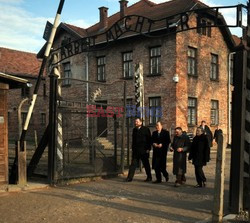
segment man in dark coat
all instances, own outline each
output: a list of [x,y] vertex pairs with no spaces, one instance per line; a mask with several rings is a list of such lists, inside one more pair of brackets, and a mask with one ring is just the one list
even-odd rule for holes
[[206,126],[206,121],[203,120],[201,123],[200,128],[202,128],[204,133],[208,139],[209,144],[209,148],[210,147],[214,146],[212,145],[213,139],[213,135],[209,127],[208,126],[207,124]]
[[203,166],[204,166],[209,162],[210,152],[209,144],[206,135],[204,135],[204,131],[203,129],[199,127],[196,131],[196,135],[193,139],[190,149],[190,151],[188,159],[191,160],[192,160],[192,162],[195,167],[195,173],[197,184],[195,187],[204,187],[206,182],[206,178],[204,173],[203,170]]
[[170,136],[169,132],[166,130],[164,130],[160,121],[159,120],[156,124],[156,131],[153,132],[152,136],[153,154],[152,167],[155,171],[156,177],[156,181],[153,182],[156,183],[160,183],[162,182],[162,178],[161,173],[162,173],[166,180],[166,183],[169,179],[169,176],[166,167],[167,153],[170,142],[171,144]]
[[140,118],[136,118],[135,121],[135,128],[133,129],[132,138],[132,161],[129,170],[128,176],[126,180],[128,182],[132,181],[135,173],[136,168],[139,162],[139,160],[141,160],[145,169],[147,176],[146,180],[144,181],[152,181],[151,168],[150,169],[149,158],[149,154],[151,147],[151,134],[149,128],[142,126],[142,122]]
[[214,133],[214,137],[213,137],[216,143],[218,143],[218,137],[221,133],[222,136],[223,134],[222,128],[221,130],[218,125],[217,128]]
[[175,186],[177,187],[184,183],[185,183],[186,179],[185,177],[186,169],[186,162],[187,152],[189,148],[190,144],[190,140],[188,136],[184,134],[181,127],[177,127],[176,129],[175,127],[175,134],[172,145],[170,151],[174,151],[173,162],[173,174],[177,176],[176,177]]

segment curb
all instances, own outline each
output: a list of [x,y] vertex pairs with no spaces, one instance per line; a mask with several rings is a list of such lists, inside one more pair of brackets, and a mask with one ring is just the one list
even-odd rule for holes
[[7,185],[0,188],[0,195],[5,194],[11,192],[16,192],[29,191],[43,189],[48,189],[49,187],[49,185],[47,184],[33,183],[29,183],[23,186],[17,185]]

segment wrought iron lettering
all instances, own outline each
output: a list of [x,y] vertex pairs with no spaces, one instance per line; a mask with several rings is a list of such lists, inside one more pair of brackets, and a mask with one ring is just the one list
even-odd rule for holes
[[[82,38],[71,42],[53,51],[52,53],[59,51],[62,58],[57,62],[59,62],[67,58],[80,53],[103,49],[116,40],[128,32],[132,32],[149,37],[155,37],[152,32],[161,30],[162,32],[158,36],[170,35],[168,34],[175,33],[185,31],[193,29],[197,29],[207,27],[217,27],[221,26],[232,27],[238,27],[242,25],[242,7],[247,7],[241,4],[234,6],[228,6],[207,8],[195,9],[184,12],[157,20],[153,20],[149,18],[141,16],[136,15],[132,15],[126,16],[115,23],[107,30],[105,32],[91,36]],[[218,20],[222,18],[219,9],[232,8],[236,9],[237,15],[236,21],[236,25],[225,25]],[[197,14],[197,22],[196,26],[189,24],[189,17],[191,13]],[[203,23],[202,20],[207,18],[211,17],[214,23]],[[162,26],[162,23],[165,23],[165,26]]]

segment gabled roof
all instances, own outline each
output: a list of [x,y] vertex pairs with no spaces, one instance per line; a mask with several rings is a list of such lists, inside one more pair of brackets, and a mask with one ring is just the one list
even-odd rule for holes
[[[164,18],[190,10],[198,8],[203,8],[210,7],[197,0],[173,0],[157,4],[152,2],[148,0],[140,0],[134,4],[126,8],[126,15],[137,15],[146,17],[155,20]],[[80,38],[89,36],[93,36],[101,33],[99,28],[101,27],[99,22],[88,28],[85,29],[65,23],[61,23],[59,29],[63,28],[64,30],[68,31],[76,37]],[[233,49],[234,45],[234,41],[228,28],[229,27],[220,27],[225,40],[227,43],[229,48]],[[104,32],[110,28],[115,23],[120,19],[120,11],[112,15],[107,18],[107,22],[108,26],[101,32]],[[160,29],[164,29],[166,24],[162,22],[159,27],[154,28]],[[226,24],[226,23],[222,15],[220,19],[221,24]],[[128,33],[123,36],[129,36]]]
[[[198,2],[195,0],[173,0],[158,4],[152,2],[148,0],[141,0],[136,3],[132,5],[127,8],[126,13],[128,15],[137,15],[147,17],[154,20],[163,18],[183,12],[187,10],[189,10]],[[117,13],[113,15],[108,18],[108,25],[107,29],[109,29],[114,23],[120,19],[120,12],[117,12]],[[88,35],[92,35],[96,34],[99,30],[99,23],[98,23],[86,29]]]
[[27,52],[19,51],[11,49],[5,48],[0,47],[0,72],[7,74],[15,75],[20,76],[38,76],[41,64],[41,61],[36,58],[36,54]]

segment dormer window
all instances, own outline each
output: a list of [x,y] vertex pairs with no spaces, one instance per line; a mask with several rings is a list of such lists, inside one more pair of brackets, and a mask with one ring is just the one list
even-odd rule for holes
[[204,35],[210,37],[211,37],[211,27],[212,23],[206,19],[202,18],[199,18],[198,16],[197,21],[197,33],[202,34],[200,35]]

